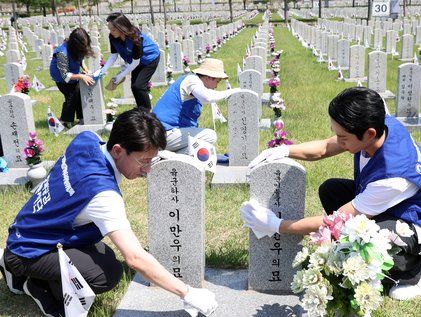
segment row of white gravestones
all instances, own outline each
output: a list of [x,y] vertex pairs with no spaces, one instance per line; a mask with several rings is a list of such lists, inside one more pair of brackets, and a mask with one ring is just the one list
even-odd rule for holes
[[421,66],[410,63],[400,64],[398,68],[398,83],[396,101],[396,117],[410,130],[419,130],[421,127],[420,115],[421,85]]
[[[159,162],[148,175],[148,232],[150,252],[162,265],[176,277],[194,287],[202,287],[204,280],[205,258],[205,232],[204,228],[205,208],[205,177],[204,170],[191,159],[176,160],[172,159]],[[286,158],[283,162],[267,164],[255,168],[250,174],[250,197],[257,200],[262,206],[272,209],[275,213],[284,219],[299,219],[304,217],[305,183],[305,170],[300,164]],[[299,250],[301,237],[287,234],[276,234],[270,238],[266,237],[259,240],[250,232],[249,261],[249,289],[279,293],[290,293],[290,286],[295,272],[292,266],[292,261]]]

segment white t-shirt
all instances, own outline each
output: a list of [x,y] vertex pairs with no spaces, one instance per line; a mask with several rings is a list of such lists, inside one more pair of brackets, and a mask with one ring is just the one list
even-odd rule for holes
[[[356,196],[352,201],[352,205],[361,213],[371,216],[375,216],[398,204],[404,200],[411,197],[417,193],[418,187],[413,183],[403,178],[396,177],[394,178],[382,179],[368,184],[365,190]],[[360,160],[360,173],[369,161],[371,157],[366,157],[361,151]]]
[[239,91],[241,89],[237,88],[222,91],[218,91],[211,89],[206,88],[203,83],[201,79],[196,75],[189,75],[180,83],[180,93],[182,102],[195,98],[197,98],[202,104],[209,103],[220,100],[226,98],[234,93]]
[[[77,216],[74,222],[75,226],[81,226],[93,222],[99,229],[102,235],[106,235],[111,232],[123,229],[130,229],[131,227],[126,215],[124,201],[122,197],[116,192],[111,190],[101,192],[94,196],[91,200]],[[122,175],[117,169],[113,159],[107,150],[105,144],[100,146],[102,151],[113,168],[117,182],[120,183],[122,179]]]

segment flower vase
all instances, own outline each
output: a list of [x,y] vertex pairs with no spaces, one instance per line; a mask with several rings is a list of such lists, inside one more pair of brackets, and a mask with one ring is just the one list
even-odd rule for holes
[[104,126],[104,132],[109,134],[111,132],[113,125],[114,121],[107,121],[105,125]]
[[33,190],[46,178],[47,174],[47,172],[42,162],[41,163],[35,164],[31,164],[27,172],[27,176],[30,181],[31,181]]

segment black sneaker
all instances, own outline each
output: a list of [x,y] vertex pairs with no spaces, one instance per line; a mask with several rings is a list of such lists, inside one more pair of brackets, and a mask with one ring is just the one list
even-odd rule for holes
[[26,282],[25,282],[23,286],[24,292],[32,298],[41,310],[45,316],[54,317],[63,317],[65,316],[63,303],[56,300],[50,290],[46,288],[42,285],[42,281],[31,278],[28,278]]
[[4,249],[0,249],[0,270],[6,283],[6,284],[11,292],[18,295],[24,294],[23,287],[24,282],[26,281],[26,277],[15,276],[13,273],[8,270],[5,264],[4,257]]

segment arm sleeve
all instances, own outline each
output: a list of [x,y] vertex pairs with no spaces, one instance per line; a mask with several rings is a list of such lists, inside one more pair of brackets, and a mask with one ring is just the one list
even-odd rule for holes
[[57,53],[56,52],[57,63],[57,67],[59,71],[61,76],[66,83],[68,83],[73,75],[74,74],[69,71],[69,63],[68,58],[64,53],[61,52]]
[[110,190],[102,192],[94,196],[88,204],[75,219],[75,225],[81,225],[92,222],[98,227],[102,235],[105,235],[111,232],[122,229],[130,229],[130,224],[126,215],[123,198],[115,191]]
[[117,53],[112,53],[109,57],[103,68],[101,69],[101,73],[103,74],[114,64],[117,59],[118,55]]
[[230,96],[235,93],[240,91],[240,88],[231,89],[222,91],[218,91],[206,88],[204,85],[200,86],[198,85],[192,90],[192,94],[203,104],[204,103],[209,103],[224,99]]
[[378,215],[390,208],[411,197],[417,193],[418,187],[413,183],[406,180],[406,179],[397,177],[397,178],[384,179],[369,183],[364,191],[356,196],[351,202],[355,209],[364,214],[372,216]]
[[133,70],[139,65],[140,61],[140,59],[136,59],[138,60],[132,60],[132,63],[128,64],[128,66],[116,76],[119,80],[117,81],[120,82],[122,78],[126,76],[127,74]]

